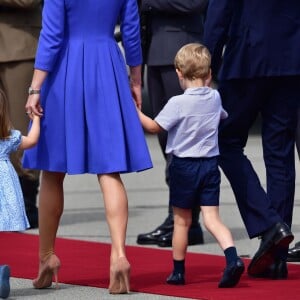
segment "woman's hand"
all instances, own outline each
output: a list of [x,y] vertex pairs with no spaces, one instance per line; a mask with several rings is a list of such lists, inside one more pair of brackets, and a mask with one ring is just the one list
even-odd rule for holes
[[27,102],[25,106],[26,113],[32,120],[34,114],[40,117],[43,115],[43,109],[40,104],[40,94],[33,94],[28,96]]
[[[26,113],[32,120],[32,114],[36,115],[40,117],[43,115],[43,109],[40,103],[40,91],[44,81],[46,78],[48,74],[48,72],[42,70],[36,69],[34,69],[33,77],[32,80],[31,85],[29,89],[29,94],[26,105],[25,104]],[[32,94],[30,91],[31,88]]]

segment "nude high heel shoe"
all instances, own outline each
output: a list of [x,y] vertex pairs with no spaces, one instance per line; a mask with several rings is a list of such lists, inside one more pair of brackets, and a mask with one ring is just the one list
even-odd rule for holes
[[48,259],[43,262],[40,263],[39,274],[37,278],[33,280],[33,284],[34,288],[38,289],[42,289],[50,287],[52,285],[53,275],[55,280],[56,286],[57,289],[58,287],[58,271],[61,265],[59,258],[54,254],[52,254]]
[[112,294],[122,294],[129,293],[130,291],[130,265],[126,257],[119,257],[116,262],[111,266],[110,275],[109,293]]

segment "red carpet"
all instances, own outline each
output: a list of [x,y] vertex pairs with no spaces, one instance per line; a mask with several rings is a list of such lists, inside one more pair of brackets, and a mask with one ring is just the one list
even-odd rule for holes
[[[238,286],[232,289],[221,289],[217,287],[224,265],[224,257],[211,255],[188,253],[186,260],[186,286],[172,286],[165,284],[165,280],[172,268],[172,258],[171,251],[132,246],[127,246],[127,254],[132,266],[131,279],[131,291],[173,296],[187,298],[217,300],[258,300],[263,299],[282,300],[298,299],[300,292],[300,265],[289,264],[289,280],[276,281],[260,279],[251,279],[244,273]],[[59,238],[56,245],[56,254],[60,257],[62,264],[59,274],[59,281],[64,283],[105,288],[108,286],[109,263],[108,262],[110,246],[106,244],[65,239]],[[10,264],[13,277],[33,279],[36,275],[38,268],[38,237],[34,235],[15,233],[0,233],[0,264]],[[250,260],[245,260],[246,266]]]

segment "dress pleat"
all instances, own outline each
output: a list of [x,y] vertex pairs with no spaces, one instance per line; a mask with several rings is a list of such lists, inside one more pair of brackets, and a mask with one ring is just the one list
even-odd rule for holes
[[[123,173],[140,171],[153,167],[143,131],[130,90],[129,81],[124,55],[113,37],[114,26],[112,20],[119,19],[112,13],[117,13],[119,8],[126,5],[136,7],[134,0],[122,0],[114,1],[110,4],[91,0],[87,0],[87,4],[96,6],[95,10],[89,9],[74,1],[69,1],[68,6],[78,8],[72,11],[78,13],[78,17],[83,23],[70,23],[65,31],[65,37],[61,43],[61,48],[42,88],[41,101],[44,112],[41,122],[41,136],[37,146],[25,152],[23,163],[25,167],[30,168],[74,174],[90,173],[98,174],[118,172]],[[44,66],[45,50],[50,51],[51,47],[43,42],[37,53],[38,64]],[[121,14],[124,22],[132,22],[138,27],[138,19],[133,18],[138,11],[132,10],[131,16]],[[111,6],[112,16],[106,16],[100,8],[103,4],[105,8]],[[138,50],[136,54],[136,64],[141,64],[141,54]],[[91,22],[100,24],[92,27],[88,21],[90,16]],[[132,59],[135,55],[128,49],[128,56]],[[136,50],[136,41],[132,41],[132,47]],[[101,13],[107,22],[102,24]],[[58,9],[53,4],[53,10]],[[125,43],[130,49],[130,43]],[[74,16],[69,20],[76,20]]]

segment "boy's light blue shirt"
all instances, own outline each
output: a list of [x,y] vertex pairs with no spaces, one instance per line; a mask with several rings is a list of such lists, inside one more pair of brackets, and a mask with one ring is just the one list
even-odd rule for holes
[[218,91],[208,87],[200,87],[198,88],[189,88],[181,95],[175,96],[169,99],[169,100],[162,110],[157,116],[155,120],[164,130],[168,131],[168,138],[165,152],[174,154],[179,157],[211,157],[219,155],[218,138],[218,128],[220,120],[228,116],[227,112],[223,109]]

